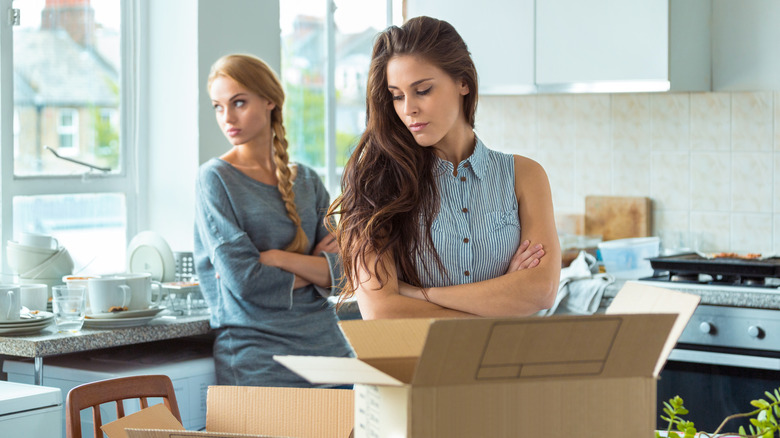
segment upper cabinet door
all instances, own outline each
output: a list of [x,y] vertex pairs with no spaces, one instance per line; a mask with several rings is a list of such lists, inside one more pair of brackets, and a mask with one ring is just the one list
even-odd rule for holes
[[467,44],[476,65],[479,77],[479,94],[523,94],[535,92],[534,67],[534,0],[406,0],[407,18],[424,15],[444,20],[452,24]]
[[545,0],[537,2],[536,79],[540,87],[567,86],[631,81],[635,90],[640,83],[654,83],[658,86],[669,81],[669,0]]

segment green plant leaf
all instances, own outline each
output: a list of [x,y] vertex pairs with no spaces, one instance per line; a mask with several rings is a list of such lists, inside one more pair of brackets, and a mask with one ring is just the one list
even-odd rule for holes
[[767,408],[770,404],[766,401],[762,399],[758,399],[760,400],[752,400],[750,403],[751,405],[761,409],[763,409]]

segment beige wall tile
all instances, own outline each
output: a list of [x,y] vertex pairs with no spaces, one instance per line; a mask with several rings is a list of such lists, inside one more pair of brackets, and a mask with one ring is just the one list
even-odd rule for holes
[[731,133],[731,95],[727,93],[690,93],[690,127],[691,149],[702,151],[728,151],[731,147],[730,139]]
[[650,191],[650,168],[648,164],[651,158],[649,150],[634,151],[616,150],[613,153],[613,194],[623,196],[646,196]]
[[612,154],[609,150],[605,151],[585,149],[584,150],[578,149],[576,152],[576,164],[574,186],[574,202],[573,207],[577,212],[585,212],[585,197],[589,195],[610,195],[612,192]]
[[575,103],[577,96],[573,95],[538,95],[537,100],[538,132],[538,144],[541,149],[556,150],[574,150],[576,146],[575,141]]
[[731,251],[730,233],[731,227],[731,217],[729,213],[719,213],[711,211],[692,211],[690,216],[691,218],[691,230],[700,233],[700,240],[699,249],[706,252]]
[[653,235],[660,236],[663,238],[664,231],[678,231],[687,232],[690,228],[690,212],[687,210],[658,210],[654,208],[653,221]]
[[773,117],[772,104],[773,96],[772,92],[745,92],[745,93],[732,93],[732,150],[744,152],[761,151],[773,151]]
[[536,96],[511,96],[505,98],[505,104],[501,109],[503,110],[501,115],[505,118],[503,135],[505,135],[504,142],[513,145],[509,148],[514,152],[522,155],[525,151],[529,151],[538,148],[538,138]]
[[690,149],[690,95],[686,93],[661,93],[650,96],[651,114],[651,135],[653,151],[677,151]]
[[612,98],[612,142],[614,150],[649,150],[651,145],[650,136],[650,99],[648,94],[614,94]]
[[731,224],[731,245],[730,250],[736,252],[755,252],[765,254],[769,254],[772,250],[773,245],[772,238],[772,214],[750,213],[733,213]]
[[689,152],[653,151],[651,155],[652,159],[651,168],[651,196],[655,203],[655,208],[665,210],[688,210],[690,206],[690,156]]
[[597,151],[609,150],[612,148],[611,139],[611,96],[608,94],[585,94],[576,96],[575,107],[575,115],[576,127],[575,131],[576,139],[576,146],[578,150],[583,149],[591,151]]
[[766,153],[733,153],[731,169],[732,173],[732,211],[739,212],[773,212],[773,153]]
[[780,214],[776,213],[774,216],[774,245],[773,254],[780,254]]
[[[774,189],[773,195],[774,213],[780,213],[780,151],[776,151],[774,154],[774,168],[772,173],[774,181]],[[776,229],[776,233],[780,233],[780,229]]]
[[554,208],[556,212],[574,212],[574,169],[576,165],[574,154],[565,154],[558,151],[538,150],[533,158],[541,164],[547,173],[552,193]]
[[496,150],[504,150],[507,146],[505,144],[505,131],[504,127],[506,119],[503,113],[507,104],[507,99],[500,96],[487,96],[480,98],[476,114],[475,123],[475,131],[482,141],[490,148]]
[[773,124],[774,134],[774,148],[775,152],[780,151],[780,91],[775,91],[773,98],[774,120]]
[[731,205],[731,175],[730,168],[731,154],[724,152],[691,152],[691,209],[706,211],[730,211]]

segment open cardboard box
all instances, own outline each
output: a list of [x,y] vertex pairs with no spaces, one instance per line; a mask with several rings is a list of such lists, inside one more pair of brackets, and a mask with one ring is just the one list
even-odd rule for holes
[[341,389],[320,389],[210,386],[207,395],[206,431],[186,431],[164,405],[158,404],[101,426],[108,438],[179,438],[200,437],[303,438],[346,438],[350,436],[354,422],[353,391]]
[[476,319],[341,321],[341,328],[357,353],[357,358],[277,356],[276,360],[313,383],[338,384],[355,383],[355,437],[506,437],[529,436],[560,437],[651,437],[656,426],[656,381],[667,358],[700,300],[699,296],[628,282],[603,315]]

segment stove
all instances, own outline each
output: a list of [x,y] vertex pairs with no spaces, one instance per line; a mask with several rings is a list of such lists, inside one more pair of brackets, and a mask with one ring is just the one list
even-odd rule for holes
[[696,423],[700,430],[713,431],[727,415],[752,410],[750,400],[763,397],[765,391],[772,391],[780,386],[780,258],[757,260],[727,259],[706,259],[694,253],[649,259],[654,270],[654,276],[635,280],[640,283],[700,295],[701,301],[671,354],[658,383],[659,413],[662,408],[660,403],[680,394],[692,415],[687,418]]

